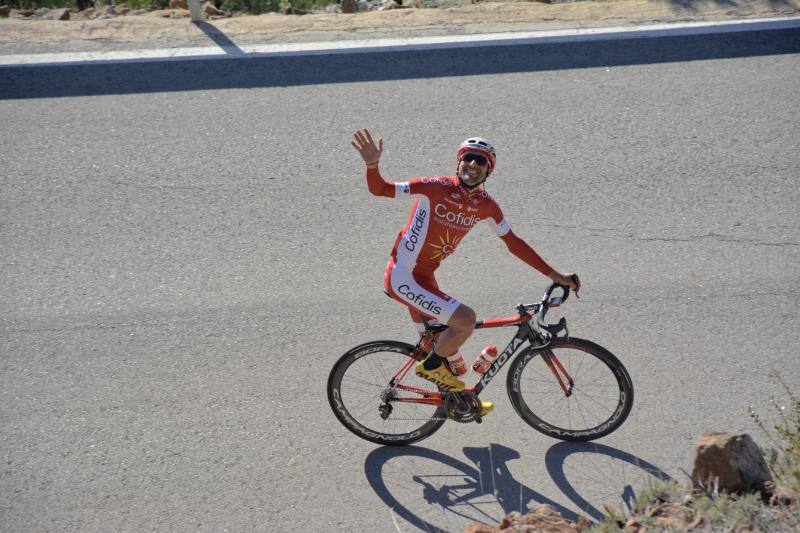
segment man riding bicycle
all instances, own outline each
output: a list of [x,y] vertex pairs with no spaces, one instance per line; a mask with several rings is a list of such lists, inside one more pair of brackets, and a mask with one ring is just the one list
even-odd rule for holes
[[[462,142],[456,153],[457,176],[420,177],[404,182],[388,182],[380,175],[379,164],[383,149],[383,138],[376,145],[368,129],[354,133],[352,144],[366,164],[366,180],[369,191],[375,196],[415,199],[408,221],[396,239],[384,277],[384,286],[390,296],[406,305],[419,330],[424,332],[423,317],[450,326],[437,337],[433,351],[414,369],[417,375],[448,391],[463,391],[466,385],[453,374],[462,375],[468,371],[459,350],[475,329],[476,315],[473,310],[440,290],[434,276],[435,271],[446,257],[453,253],[463,238],[476,223],[485,220],[505,243],[511,253],[555,282],[578,291],[581,283],[573,273],[557,273],[524,241],[512,232],[498,205],[481,186],[496,167],[495,150],[489,142],[479,137],[472,137]],[[481,416],[493,410],[492,402],[482,402]]]

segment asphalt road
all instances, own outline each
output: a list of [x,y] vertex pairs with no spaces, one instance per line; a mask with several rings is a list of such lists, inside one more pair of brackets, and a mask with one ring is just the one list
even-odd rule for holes
[[[461,530],[469,520],[498,521],[505,513],[545,501],[566,514],[596,516],[603,502],[621,506],[653,474],[685,481],[695,438],[705,429],[749,431],[762,445],[770,443],[745,412],[751,404],[765,416],[787,396],[769,374],[777,371],[795,393],[800,392],[800,273],[800,145],[800,32],[791,31],[680,39],[315,58],[4,70],[0,88],[1,169],[0,350],[0,530],[9,531],[72,530],[334,531]],[[392,178],[451,173],[458,141],[478,133],[498,146],[498,169],[487,184],[514,228],[557,268],[580,272],[585,285],[582,297],[562,307],[573,335],[595,340],[619,355],[634,379],[637,403],[625,426],[594,446],[565,445],[534,432],[514,414],[499,378],[483,394],[498,406],[481,426],[450,423],[419,446],[397,450],[377,447],[348,433],[332,416],[324,393],[328,371],[341,352],[375,338],[414,338],[404,310],[381,293],[382,274],[395,233],[407,217],[407,205],[369,196],[350,137],[355,128],[367,126],[385,137],[384,175]],[[512,315],[514,304],[539,298],[546,280],[517,261],[487,229],[478,227],[441,269],[440,286],[486,316]],[[506,332],[496,330],[473,337],[464,352],[475,355],[486,342],[505,342]]]

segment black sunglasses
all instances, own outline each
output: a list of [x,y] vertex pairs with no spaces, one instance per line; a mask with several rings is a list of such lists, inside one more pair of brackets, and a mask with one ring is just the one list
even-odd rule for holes
[[461,161],[469,163],[473,161],[479,166],[484,166],[488,164],[488,160],[484,156],[472,153],[467,153],[461,157]]

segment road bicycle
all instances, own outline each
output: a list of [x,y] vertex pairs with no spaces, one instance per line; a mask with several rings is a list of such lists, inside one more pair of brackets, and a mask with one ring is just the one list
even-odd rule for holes
[[[337,419],[349,430],[364,439],[383,445],[406,445],[430,436],[448,420],[481,423],[479,395],[508,361],[513,359],[507,375],[506,386],[510,401],[518,415],[533,428],[551,437],[566,441],[590,441],[609,434],[621,426],[629,414],[633,404],[633,384],[625,367],[610,351],[588,340],[570,337],[565,317],[554,324],[544,323],[548,310],[566,302],[570,292],[569,287],[553,284],[546,291],[540,303],[517,305],[517,316],[485,319],[476,323],[476,329],[517,326],[516,334],[475,384],[459,392],[442,392],[429,382],[416,376],[412,368],[431,351],[436,335],[448,326],[425,322],[425,331],[416,345],[390,340],[369,342],[355,347],[340,357],[331,370],[327,386],[329,403]],[[551,296],[556,287],[562,290],[562,296]]]

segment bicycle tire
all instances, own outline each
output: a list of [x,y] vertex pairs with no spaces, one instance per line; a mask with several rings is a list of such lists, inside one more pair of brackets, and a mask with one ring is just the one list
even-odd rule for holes
[[[381,417],[378,409],[381,403],[381,396],[392,377],[412,355],[415,346],[400,341],[374,341],[357,346],[340,357],[331,370],[327,385],[327,393],[330,406],[338,420],[349,430],[365,440],[384,445],[407,445],[426,438],[439,429],[446,420],[446,414],[443,406],[398,402],[391,402],[393,409],[387,420]],[[412,369],[403,381],[421,388],[430,388],[430,383],[415,376]]]
[[[633,384],[627,371],[620,361],[608,350],[590,341],[576,338],[564,339],[555,339],[545,348],[529,347],[518,355],[512,363],[507,376],[507,391],[511,402],[518,415],[534,429],[556,439],[574,442],[590,441],[610,434],[622,425],[631,411],[634,397]],[[571,396],[566,396],[543,359],[543,354],[554,354],[571,375],[575,383]],[[588,404],[596,400],[603,400],[602,413],[600,407],[588,408]],[[530,387],[532,381],[539,389],[533,392]],[[598,383],[597,378],[604,379],[605,383]],[[564,427],[565,418],[569,427]]]

